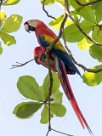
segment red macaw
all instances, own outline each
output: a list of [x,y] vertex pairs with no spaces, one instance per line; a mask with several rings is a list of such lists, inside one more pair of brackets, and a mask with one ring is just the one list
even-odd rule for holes
[[[36,36],[39,44],[43,47],[46,48],[50,46],[53,42],[57,36],[56,36],[54,32],[45,25],[42,21],[38,20],[29,20],[24,23],[25,27],[25,29],[27,32],[34,31],[35,31]],[[66,65],[69,65],[67,66],[72,68],[71,69],[75,71],[81,76],[80,72],[79,71],[72,61],[70,57],[64,48],[60,41],[58,41],[54,46],[52,50],[52,53],[62,60]]]
[[[60,80],[62,87],[65,93],[73,108],[75,113],[83,128],[85,128],[86,125],[86,127],[91,134],[92,132],[89,126],[82,113],[80,110],[80,109],[75,98],[71,87],[68,79],[67,74],[71,74],[72,75],[76,73],[76,71],[72,69],[69,65],[65,64],[62,60],[51,52],[49,54],[49,62],[51,70],[52,70],[58,73],[58,76]],[[46,55],[46,49],[41,46],[39,46],[35,48],[34,51],[34,58],[37,64],[40,64],[48,68],[48,63]]]

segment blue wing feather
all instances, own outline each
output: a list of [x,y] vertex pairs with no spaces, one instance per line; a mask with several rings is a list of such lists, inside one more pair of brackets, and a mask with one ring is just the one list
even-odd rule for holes
[[72,61],[68,54],[62,51],[57,49],[53,49],[52,52],[63,61],[63,62],[74,70],[81,76],[81,74],[75,65]]
[[38,36],[38,40],[41,46],[45,47],[45,48],[50,46],[50,43],[45,40],[44,37],[40,36]]
[[[65,64],[66,65],[68,65],[68,67],[76,72],[81,76],[80,72],[79,71],[75,65],[72,61],[72,60],[67,53],[57,48],[53,48],[52,51],[52,53],[62,60]],[[38,40],[41,46],[45,47],[45,48],[49,47],[51,43],[50,43],[47,41],[46,41],[44,37],[40,36],[39,35]]]

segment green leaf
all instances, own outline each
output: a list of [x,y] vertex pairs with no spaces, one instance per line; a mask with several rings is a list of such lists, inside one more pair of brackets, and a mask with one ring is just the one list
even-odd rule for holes
[[63,94],[58,90],[59,91],[57,91],[51,95],[51,98],[54,100],[50,103],[60,103],[61,105],[62,101]]
[[63,7],[64,5],[64,1],[62,0],[54,0]]
[[90,45],[89,52],[92,57],[100,62],[102,62],[102,47],[100,46],[92,45],[91,47]]
[[[78,42],[84,38],[84,36],[76,26],[75,24],[70,24],[72,25],[68,25],[65,29],[64,31],[65,35],[65,40],[69,42]],[[85,31],[87,33],[89,33],[95,25],[92,23],[86,20],[85,20],[81,23],[80,24],[80,25],[84,32]]]
[[[58,90],[60,86],[60,82],[57,74],[58,73],[52,72],[53,78],[53,83],[52,90],[52,94]],[[44,80],[43,84],[43,88],[45,97],[45,100],[48,94],[50,85],[50,80],[49,75],[48,73]]]
[[88,48],[92,45],[91,41],[85,38],[84,38],[78,43],[78,47],[82,50],[85,50],[90,49]]
[[0,56],[2,54],[3,50],[3,49],[1,45],[1,42],[0,45]]
[[39,88],[39,92],[41,97],[41,101],[45,101],[45,97],[44,93],[43,86],[40,86]]
[[15,40],[14,36],[12,36],[8,34],[1,31],[0,32],[0,36],[4,43],[9,46],[9,45],[16,44],[16,40]]
[[80,8],[80,5],[77,4],[75,0],[69,0],[69,4],[74,8],[76,9]]
[[[41,118],[40,122],[43,124],[44,124],[48,123],[49,119],[49,113],[47,105],[44,105],[44,107],[41,113]],[[50,113],[50,120],[53,116],[53,114],[51,110]]]
[[87,6],[86,5],[83,9],[81,6],[80,10],[76,10],[79,11],[77,13],[83,17],[85,19],[91,22],[95,22],[94,23],[96,22],[96,18],[94,12],[94,11],[91,7]]
[[66,109],[64,105],[56,103],[52,103],[54,104],[51,104],[51,110],[56,116],[63,117],[65,115],[66,111]]
[[12,5],[16,4],[21,0],[8,0],[4,1],[2,5]]
[[2,32],[6,32],[9,33],[17,31],[20,27],[22,21],[22,17],[20,15],[14,14],[12,15],[6,19],[6,20],[1,30]]
[[[77,9],[81,7],[84,8],[84,5],[83,7],[78,4],[77,3],[75,0],[69,0],[69,3],[73,8]],[[79,2],[84,3],[91,1],[89,0],[78,0]]]
[[[46,5],[50,5],[55,3],[56,0],[46,0],[44,4]],[[40,0],[43,5],[43,1],[45,0]]]
[[[90,86],[95,86],[101,83],[102,81],[102,71],[97,73],[94,73],[85,71],[83,75],[83,82]],[[102,69],[102,65],[98,65],[98,66],[93,67],[95,68],[90,68],[96,70]]]
[[102,20],[102,2],[97,2],[97,3],[92,5],[92,8],[95,10],[94,14],[96,15],[96,19],[98,23],[99,22]]
[[[59,30],[60,28],[61,23],[63,19],[63,15],[61,15],[55,18],[57,19],[52,21],[48,24],[56,30]],[[73,23],[71,20],[66,20],[65,26],[69,25]]]
[[43,124],[44,124],[48,123],[49,119],[49,117],[48,108],[45,104],[44,107],[41,113],[41,118],[40,122]]
[[102,29],[100,27],[96,26],[93,31],[92,36],[92,38],[96,41],[100,43],[102,43]]
[[54,29],[59,30],[63,17],[63,15],[59,16],[56,18],[57,19],[52,21],[48,24],[54,28]]
[[37,100],[40,101],[41,99],[40,93],[39,90],[39,86],[35,79],[31,76],[21,76],[18,81],[17,83],[17,87],[20,93],[25,97],[33,100]]
[[42,104],[37,102],[23,102],[19,104],[14,108],[13,114],[14,114],[18,117],[22,119],[26,119],[30,117],[41,108]]
[[2,10],[0,10],[0,28],[4,22],[6,18],[6,12],[5,12]]

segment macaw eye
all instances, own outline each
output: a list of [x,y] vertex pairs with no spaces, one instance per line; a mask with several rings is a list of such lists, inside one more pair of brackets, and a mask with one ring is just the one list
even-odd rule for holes
[[42,61],[44,61],[46,59],[46,55],[45,54],[41,54],[40,59]]

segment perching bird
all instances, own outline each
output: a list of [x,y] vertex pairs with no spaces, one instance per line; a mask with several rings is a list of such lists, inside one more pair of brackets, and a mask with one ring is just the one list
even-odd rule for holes
[[[25,30],[28,32],[35,32],[38,42],[42,47],[46,48],[50,46],[53,42],[57,36],[56,36],[54,32],[45,25],[42,21],[38,20],[29,20],[24,23],[25,27]],[[70,66],[72,70],[73,70],[80,75],[81,75],[79,71],[72,61],[70,57],[67,53],[60,41],[58,41],[54,46],[52,50],[52,53],[62,60],[66,65],[68,65],[69,68]]]
[[[58,76],[60,80],[62,87],[65,93],[73,108],[75,113],[83,128],[85,128],[86,125],[87,130],[88,128],[89,133],[93,133],[92,132],[89,126],[82,113],[80,110],[80,109],[75,98],[71,87],[67,76],[67,72],[68,74],[72,74],[72,75],[76,73],[76,71],[71,69],[72,68],[68,66],[70,65],[65,64],[60,58],[53,54],[53,52],[50,52],[49,55],[49,63],[51,70],[52,70],[58,73]],[[39,46],[35,48],[34,51],[34,58],[37,64],[40,64],[48,68],[48,60],[46,56],[46,49],[41,46]]]

